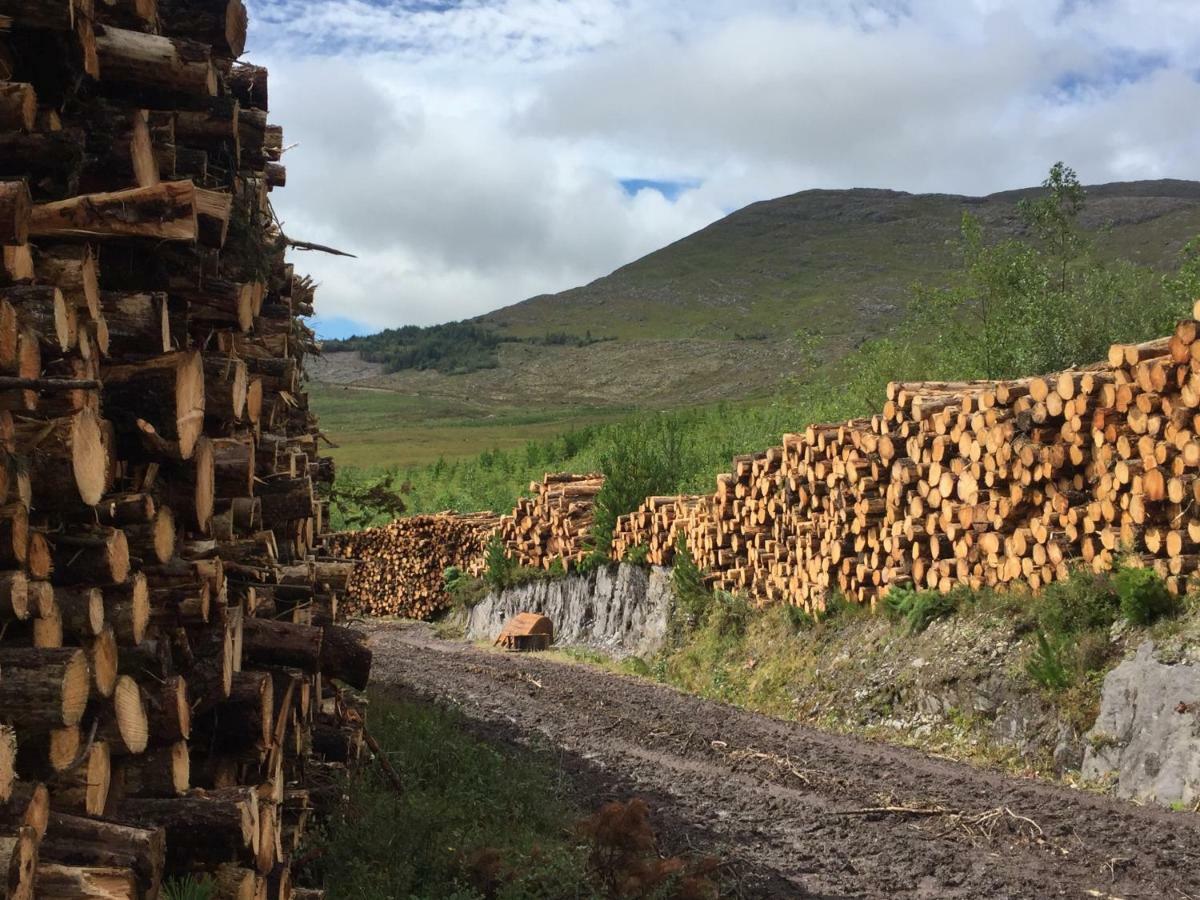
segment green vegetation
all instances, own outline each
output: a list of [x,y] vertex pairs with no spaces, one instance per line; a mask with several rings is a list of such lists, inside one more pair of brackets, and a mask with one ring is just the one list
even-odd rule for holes
[[[373,765],[360,768],[342,785],[347,799],[320,830],[314,830],[302,855],[310,861],[304,875],[326,886],[328,900],[682,900],[714,900],[719,894],[716,860],[660,859],[647,805],[639,800],[609,803],[586,818],[568,793],[569,786],[551,755],[509,748],[471,736],[459,715],[449,709],[397,699],[377,689],[369,696],[372,733],[405,783],[400,795]],[[177,900],[202,900],[182,894]]]
[[[944,287],[918,286],[912,290],[908,316],[885,337],[867,341],[839,362],[827,364],[828,337],[797,336],[804,353],[792,384],[770,401],[636,414],[617,421],[582,424],[549,439],[535,439],[459,459],[447,454],[429,465],[398,468],[405,506],[414,514],[450,508],[508,510],[527,485],[547,471],[604,471],[609,480],[599,500],[594,542],[601,554],[609,545],[612,523],[653,494],[711,492],[715,474],[728,469],[730,457],[776,444],[784,432],[801,430],[807,423],[852,418],[879,409],[887,380],[1005,378],[1054,370],[1103,358],[1110,342],[1140,340],[1166,333],[1200,291],[1200,244],[1189,244],[1168,276],[1113,254],[1110,234],[1081,228],[1082,191],[1071,169],[1059,164],[1052,169],[1041,193],[1029,195],[1014,209],[1023,225],[1018,237],[1003,229],[991,235],[971,213],[962,217],[957,253],[959,264]],[[347,481],[380,476],[381,470],[361,474],[342,470]],[[479,446],[488,446],[485,432],[478,432]]]
[[422,370],[431,369],[447,374],[461,374],[498,366],[496,351],[502,339],[490,329],[464,321],[426,327],[412,326],[384,330],[376,334],[322,342],[327,352],[358,351],[364,360],[383,364],[387,373],[410,369]]
[[216,895],[216,886],[211,879],[204,877],[198,879],[190,875],[183,878],[169,878],[163,884],[162,896],[164,900],[213,900]]
[[[552,764],[541,757],[515,753],[469,736],[458,716],[450,711],[395,699],[377,690],[371,694],[371,730],[404,780],[405,792],[400,796],[374,766],[362,767],[345,786],[348,801],[312,840],[305,854],[313,860],[308,874],[326,886],[330,900],[386,900],[390,898],[474,900],[478,898],[563,898],[562,887],[586,882],[587,848],[570,834],[582,813],[572,805]],[[592,891],[565,896],[593,897]]]
[[498,349],[502,343],[519,341],[533,345],[583,347],[613,338],[594,337],[589,330],[582,336],[563,331],[549,332],[542,335],[522,338],[501,335],[489,327],[465,321],[430,326],[408,326],[380,331],[376,334],[322,341],[326,352],[358,351],[364,361],[383,364],[385,372],[392,373],[407,370],[432,370],[448,375],[460,375],[499,367]]

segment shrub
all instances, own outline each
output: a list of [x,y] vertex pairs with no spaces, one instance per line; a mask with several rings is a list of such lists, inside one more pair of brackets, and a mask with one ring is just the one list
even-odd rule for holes
[[212,880],[206,877],[199,879],[189,875],[183,878],[171,878],[164,882],[162,893],[163,900],[212,900],[216,895],[216,886]]
[[1114,578],[1122,615],[1130,622],[1137,625],[1149,625],[1161,618],[1174,612],[1176,605],[1175,600],[1168,591],[1165,584],[1151,568],[1121,568],[1116,574]]
[[490,586],[486,580],[468,575],[455,566],[451,566],[444,571],[444,582],[446,591],[452,599],[456,607],[467,609],[473,608],[487,596],[490,591]]
[[648,561],[649,547],[646,545],[637,545],[628,549],[624,555],[623,562],[639,566],[648,566]]
[[1063,690],[1071,684],[1072,677],[1064,660],[1065,645],[1062,638],[1052,641],[1040,627],[1036,633],[1037,645],[1027,665],[1027,671],[1031,678],[1042,686],[1052,690]]
[[1106,574],[1095,574],[1082,570],[1075,570],[1067,580],[1047,584],[1035,602],[1035,612],[1041,627],[1053,635],[1070,635],[1110,627],[1120,614],[1120,600],[1113,579]]
[[510,559],[506,552],[504,543],[499,535],[493,535],[486,546],[485,555],[486,566],[484,579],[490,587],[496,590],[501,590],[512,585],[517,567],[515,560]]

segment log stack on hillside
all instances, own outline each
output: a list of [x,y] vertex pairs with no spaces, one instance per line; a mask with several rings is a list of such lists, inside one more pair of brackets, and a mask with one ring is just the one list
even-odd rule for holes
[[595,501],[604,483],[604,477],[598,474],[582,475],[559,473],[545,475],[542,481],[531,483],[529,489],[533,497],[519,499],[513,512],[501,521],[500,532],[508,556],[525,567],[548,569],[560,559],[568,570],[582,561],[589,551],[586,545],[592,531]]
[[341,714],[332,679],[364,687],[371,655],[355,634],[332,623],[347,567],[315,555],[325,516],[313,488],[333,473],[317,455],[317,426],[299,386],[304,356],[314,349],[313,334],[298,318],[312,313],[312,285],[283,260],[286,240],[273,222],[267,193],[283,181],[281,131],[267,122],[265,70],[235,62],[246,39],[242,0],[46,0],[0,4],[0,325],[0,865],[8,874],[5,897],[159,897],[165,878],[208,872],[224,897],[290,897],[291,857],[311,811],[305,781],[353,758],[361,741],[361,725]]
[[336,557],[361,561],[348,580],[344,606],[346,613],[428,619],[449,608],[452,601],[446,591],[444,575],[447,568],[455,567],[472,576],[483,573],[486,545],[500,524],[500,517],[488,512],[465,515],[447,513],[408,517],[382,527],[331,535],[328,540],[329,549]]
[[1182,320],[1171,337],[1136,345],[1114,345],[1105,363],[1051,375],[1002,382],[892,383],[884,410],[872,417],[785,435],[781,446],[735,459],[731,473],[719,475],[713,496],[654,499],[618,523],[613,555],[620,559],[634,546],[646,546],[652,563],[670,564],[680,534],[716,586],[766,602],[790,602],[820,611],[835,589],[857,602],[872,603],[896,585],[947,591],[960,584],[978,588],[1022,582],[1036,588],[1066,576],[1075,561],[1104,572],[1124,557],[1153,567],[1180,593],[1200,564],[1200,370],[1200,321]]

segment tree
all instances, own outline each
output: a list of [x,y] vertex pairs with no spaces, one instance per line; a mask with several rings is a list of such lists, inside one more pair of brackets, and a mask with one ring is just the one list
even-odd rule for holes
[[1086,203],[1086,193],[1073,169],[1058,160],[1051,168],[1048,177],[1041,183],[1046,193],[1040,197],[1023,199],[1017,206],[1023,219],[1057,262],[1060,292],[1066,293],[1068,272],[1071,263],[1090,244],[1078,226],[1078,218]]

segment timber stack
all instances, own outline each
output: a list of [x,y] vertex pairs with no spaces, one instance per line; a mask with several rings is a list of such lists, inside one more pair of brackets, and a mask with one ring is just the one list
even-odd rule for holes
[[532,497],[519,499],[513,512],[501,520],[500,531],[507,555],[524,567],[548,569],[560,560],[567,570],[577,565],[587,556],[594,517],[595,500],[604,484],[603,475],[595,474],[582,475],[559,473],[545,475],[542,481],[529,484]]
[[670,565],[680,537],[716,587],[743,593],[761,603],[790,602],[820,612],[834,591],[860,603],[874,603],[897,585],[946,592],[961,584],[975,588],[1023,583],[1034,589],[1066,577],[1074,564],[1105,572],[1121,559],[1156,569],[1174,593],[1183,593],[1200,560],[1200,350],[1200,302],[1189,320],[1181,321],[1170,337],[1135,345],[1114,345],[1105,362],[1046,376],[996,382],[892,383],[880,414],[844,423],[812,426],[764,452],[734,458],[731,472],[718,476],[715,493],[703,497],[655,498],[617,524],[614,557],[621,560],[634,547],[647,547],[649,562]]
[[346,613],[379,616],[395,616],[427,620],[448,609],[453,602],[446,590],[444,572],[453,566],[470,575],[478,576],[484,572],[486,546],[499,527],[500,517],[488,512],[465,515],[446,512],[405,518],[386,526],[330,535],[326,543],[335,557],[360,561],[348,579],[343,604]]
[[291,857],[312,809],[306,784],[355,758],[362,741],[362,719],[347,711],[333,681],[365,687],[371,655],[356,634],[332,623],[349,567],[316,555],[325,515],[313,487],[332,478],[300,380],[304,356],[315,349],[312,333],[298,318],[312,313],[313,285],[284,262],[285,239],[273,221],[267,192],[284,184],[282,131],[267,121],[267,72],[238,62],[247,32],[242,0],[0,0],[0,602],[0,861],[8,900],[42,897],[155,898],[168,877],[208,873],[222,898],[291,897]]

